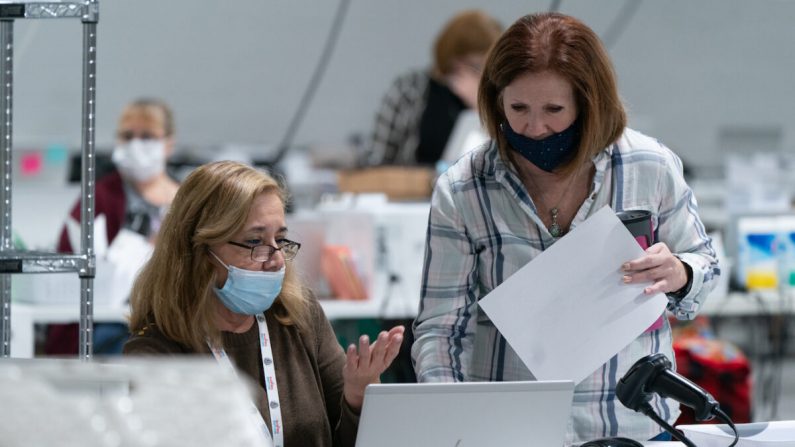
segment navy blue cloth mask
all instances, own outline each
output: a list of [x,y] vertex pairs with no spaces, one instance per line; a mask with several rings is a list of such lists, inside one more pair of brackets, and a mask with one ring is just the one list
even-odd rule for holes
[[579,120],[575,120],[567,129],[540,140],[536,140],[517,133],[513,130],[507,122],[502,123],[500,127],[510,146],[526,159],[544,171],[552,173],[557,167],[572,159],[577,150],[580,134]]

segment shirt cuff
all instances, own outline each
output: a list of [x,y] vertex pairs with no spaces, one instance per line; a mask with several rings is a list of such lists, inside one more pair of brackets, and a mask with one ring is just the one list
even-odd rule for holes
[[360,410],[358,411],[352,408],[343,395],[342,400],[342,404],[341,406],[343,414],[351,419],[357,423],[359,419],[361,412]]
[[689,290],[680,298],[669,298],[668,310],[672,312],[677,319],[682,320],[692,320],[696,315],[701,306],[703,298],[700,297],[704,288],[704,281],[706,266],[702,256],[692,253],[680,253],[674,255],[682,261],[685,266],[690,267],[692,274]]

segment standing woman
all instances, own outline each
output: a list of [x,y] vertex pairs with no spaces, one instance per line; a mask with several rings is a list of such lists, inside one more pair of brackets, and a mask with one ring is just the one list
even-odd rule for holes
[[137,279],[132,294],[131,337],[124,347],[125,354],[190,354],[213,355],[221,362],[229,362],[259,385],[256,405],[277,446],[354,446],[365,386],[376,382],[395,357],[402,340],[403,326],[381,333],[371,346],[367,336],[360,337],[358,351],[353,344],[344,352],[318,302],[300,283],[291,261],[299,253],[300,243],[289,239],[285,219],[286,192],[268,174],[237,162],[223,161],[201,166],[189,175],[181,186],[163,223],[153,255]]
[[[574,17],[553,13],[526,15],[511,26],[496,42],[487,59],[479,89],[478,101],[481,118],[493,139],[452,166],[436,183],[430,214],[420,311],[415,324],[416,341],[412,352],[419,381],[494,381],[533,380],[531,373],[477,304],[480,299],[602,207],[609,204],[614,210],[645,210],[651,212],[656,243],[641,257],[621,265],[626,283],[649,283],[645,294],[667,293],[669,310],[679,319],[693,319],[720,273],[711,243],[698,216],[694,196],[683,178],[681,160],[660,142],[626,127],[626,115],[618,95],[614,69],[601,42],[593,31]],[[570,445],[605,436],[624,436],[646,441],[659,436],[661,429],[645,416],[624,408],[615,397],[615,384],[640,357],[659,352],[674,360],[671,327],[663,318],[576,386],[566,443]],[[666,421],[673,423],[680,412],[674,400],[655,399],[651,404]],[[533,285],[528,283],[524,299],[534,300]],[[577,275],[563,268],[560,275]]]

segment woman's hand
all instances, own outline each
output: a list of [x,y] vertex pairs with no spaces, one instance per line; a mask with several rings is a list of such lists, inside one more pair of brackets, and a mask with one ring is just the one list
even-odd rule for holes
[[477,98],[478,90],[481,74],[477,68],[458,61],[455,65],[451,74],[447,76],[447,82],[448,88],[460,98],[468,108],[477,110]]
[[349,346],[346,353],[346,362],[343,368],[344,387],[343,391],[346,401],[354,410],[359,411],[362,406],[365,388],[368,384],[380,382],[380,376],[397,356],[403,340],[404,326],[396,326],[389,330],[380,332],[376,341],[371,346],[367,335],[362,335],[359,340],[358,353],[354,343]]
[[686,285],[688,278],[686,269],[682,261],[673,255],[665,243],[656,243],[647,249],[644,256],[622,264],[622,270],[624,274],[623,281],[628,284],[635,283],[652,282],[652,285],[644,289],[644,294],[653,294],[658,292],[667,293],[676,292]]

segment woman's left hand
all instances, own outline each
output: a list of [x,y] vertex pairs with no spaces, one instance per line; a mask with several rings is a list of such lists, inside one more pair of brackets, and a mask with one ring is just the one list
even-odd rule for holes
[[346,353],[346,362],[343,368],[344,387],[343,392],[346,400],[353,409],[359,411],[362,406],[365,388],[368,384],[380,382],[380,376],[397,356],[403,340],[404,326],[397,326],[387,331],[382,331],[371,346],[367,335],[362,335],[359,340],[358,353],[354,343],[349,346]]
[[457,95],[466,106],[471,109],[477,109],[477,97],[481,74],[479,70],[469,65],[459,62],[454,65],[452,73],[447,76],[447,84],[450,90]]
[[658,292],[667,293],[676,292],[686,285],[688,279],[686,270],[681,260],[673,255],[665,243],[656,243],[647,249],[644,256],[622,264],[622,270],[624,274],[623,281],[628,284],[635,283],[652,282],[652,285],[644,289],[644,294],[653,294]]

